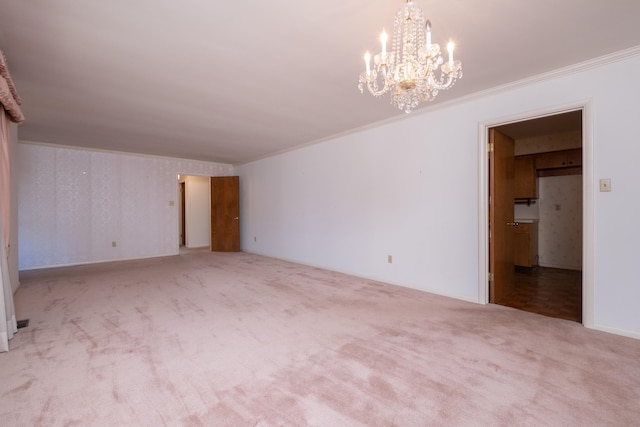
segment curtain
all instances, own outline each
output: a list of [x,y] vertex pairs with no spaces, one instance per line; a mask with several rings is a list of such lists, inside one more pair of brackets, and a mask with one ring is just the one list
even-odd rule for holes
[[25,118],[20,108],[21,100],[18,95],[15,86],[12,81],[4,54],[0,50],[0,104],[3,106],[11,121],[18,123],[22,122]]
[[[14,309],[12,288],[9,276],[8,268],[7,255],[4,243],[0,247],[0,282],[2,289],[0,293],[0,352],[4,352],[9,351],[9,341],[17,331],[17,323]],[[4,240],[4,234],[2,230],[2,224],[0,224],[0,235]]]
[[24,117],[20,107],[21,102],[8,70],[7,63],[4,55],[0,50],[0,288],[0,337],[0,352],[4,352],[9,350],[8,342],[17,331],[17,326],[13,301],[13,289],[9,272],[9,263],[8,258],[10,250],[11,210],[11,145],[9,131],[9,120],[18,123],[23,121]]
[[10,201],[11,197],[10,172],[10,152],[9,125],[7,116],[3,107],[0,107],[0,284],[2,288],[2,292],[0,292],[0,352],[5,352],[9,350],[8,342],[17,330],[17,326],[14,308],[12,286],[9,274],[8,262],[10,230]]

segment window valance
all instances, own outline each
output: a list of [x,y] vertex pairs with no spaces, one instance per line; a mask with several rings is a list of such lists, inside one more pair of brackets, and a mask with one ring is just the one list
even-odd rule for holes
[[20,107],[21,102],[8,70],[7,63],[4,55],[0,50],[0,102],[6,111],[10,120],[16,123],[22,122],[25,118]]

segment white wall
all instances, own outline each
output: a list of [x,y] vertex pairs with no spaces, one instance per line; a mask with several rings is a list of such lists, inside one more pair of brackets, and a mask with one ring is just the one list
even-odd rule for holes
[[[214,176],[232,175],[231,165],[166,158],[20,143],[17,149],[19,221],[19,266],[21,270],[45,267],[178,254],[178,191],[176,179],[178,173]],[[111,247],[114,240],[117,247]]]
[[[446,126],[452,109],[441,109],[429,115],[413,115],[411,119],[390,124],[238,167],[241,185],[242,249],[257,252],[469,300],[477,300],[478,236],[477,218],[478,198],[476,191],[478,167],[477,152],[477,126]],[[376,99],[363,99],[363,102],[384,102]],[[388,254],[393,256],[393,264],[387,262]]]
[[[612,179],[612,193],[598,193],[596,182],[588,182],[585,189],[593,201],[594,228],[584,231],[593,237],[595,253],[592,327],[640,337],[640,286],[636,266],[639,254],[640,227],[631,227],[640,208],[636,185],[640,180],[638,133],[637,129],[640,57],[636,55],[523,85],[513,87],[421,113],[415,112],[405,119],[236,167],[236,172],[241,176],[242,246],[244,250],[292,260],[473,301],[482,301],[479,273],[480,244],[479,187],[480,171],[479,124],[589,100],[592,110],[593,164],[584,166],[593,173],[593,181],[605,176]],[[382,100],[363,98],[363,102],[386,102]],[[387,254],[393,255],[393,264],[387,264]]]
[[208,177],[196,176],[185,176],[186,206],[185,212],[186,220],[186,242],[185,246],[189,248],[210,247],[211,235],[210,180]]

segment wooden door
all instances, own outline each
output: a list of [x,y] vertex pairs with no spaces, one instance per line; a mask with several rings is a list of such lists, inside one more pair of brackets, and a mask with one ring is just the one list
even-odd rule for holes
[[491,276],[489,290],[489,302],[498,303],[514,289],[514,195],[514,140],[494,129],[489,129],[489,139],[492,149],[489,156],[489,198],[490,202],[489,211],[489,268]]
[[240,251],[240,232],[239,209],[239,176],[232,176],[228,177],[211,177],[211,251],[234,252]]

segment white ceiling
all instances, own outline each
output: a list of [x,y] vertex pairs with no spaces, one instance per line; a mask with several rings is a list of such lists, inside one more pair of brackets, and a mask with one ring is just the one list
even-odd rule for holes
[[[0,49],[4,51],[21,98],[27,121],[19,127],[21,140],[232,163],[243,162],[316,141],[404,114],[385,99],[376,99],[357,90],[358,75],[364,69],[364,50],[378,51],[378,35],[383,27],[392,28],[393,17],[404,1],[338,0],[311,1],[277,0],[266,1],[156,0],[0,0]],[[415,0],[433,24],[433,40],[443,47],[449,38],[456,40],[456,57],[463,61],[464,77],[451,90],[441,93],[435,102],[442,102],[640,45],[640,1],[634,0]]]

